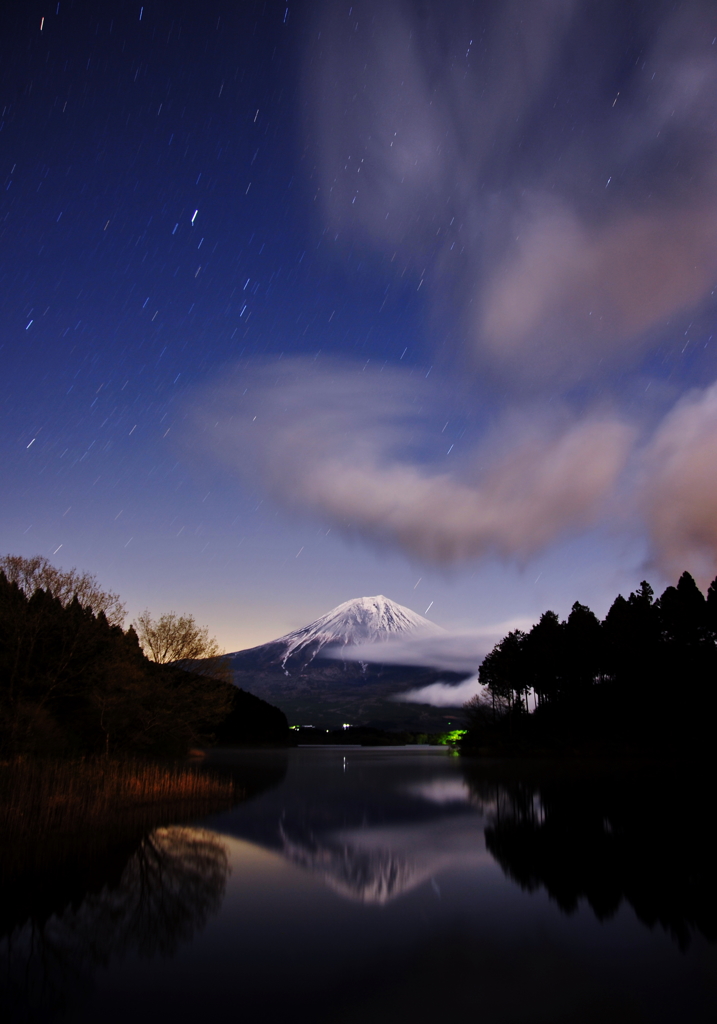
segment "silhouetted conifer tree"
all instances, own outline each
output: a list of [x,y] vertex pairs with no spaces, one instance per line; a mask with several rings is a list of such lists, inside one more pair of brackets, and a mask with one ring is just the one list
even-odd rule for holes
[[526,636],[521,630],[515,630],[510,632],[493,650],[486,658],[480,668],[479,675],[480,682],[489,687],[493,700],[494,707],[506,704],[509,710],[518,712],[527,709],[527,691],[530,685],[526,670],[524,651]]
[[705,617],[707,628],[712,639],[717,641],[717,577],[709,586],[706,599]]
[[590,608],[585,605],[575,602],[563,629],[564,655],[563,659],[565,688],[570,692],[592,686],[601,677],[604,667],[604,647],[602,627],[600,622]]
[[653,590],[646,581],[642,581],[639,589],[631,594],[627,600],[618,595],[610,609],[603,624],[605,674],[617,686],[622,700],[628,705],[637,704],[645,705],[650,701],[660,673],[660,648],[662,633],[659,604],[655,604]]
[[[565,623],[552,611],[545,612],[526,636],[516,632],[507,635],[486,658],[478,674],[495,701],[527,709],[527,692],[533,687],[537,709],[521,727],[524,736],[578,744],[582,741],[645,745],[667,750],[683,750],[711,742],[711,732],[717,709],[717,580],[710,586],[706,599],[689,573],[683,573],[676,586],[669,586],[657,601],[646,580],[627,599],[618,594],[602,624],[587,606],[575,602]],[[481,720],[481,732],[485,736],[485,720]]]
[[529,632],[525,647],[527,667],[530,683],[534,690],[539,703],[548,703],[557,699],[561,691],[564,672],[564,628],[555,612],[546,611],[535,626]]

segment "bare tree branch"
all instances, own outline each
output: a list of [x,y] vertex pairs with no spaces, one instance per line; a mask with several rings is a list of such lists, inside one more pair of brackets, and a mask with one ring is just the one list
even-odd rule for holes
[[122,626],[126,612],[118,594],[101,589],[94,574],[79,571],[75,568],[68,570],[61,570],[51,564],[48,559],[40,555],[27,558],[15,555],[0,556],[0,569],[10,582],[16,583],[29,599],[37,589],[43,589],[66,606],[76,597],[83,607],[90,607],[95,615],[103,612],[110,624]]
[[227,677],[227,668],[217,641],[209,636],[208,627],[198,625],[191,614],[179,615],[173,611],[163,614],[155,620],[147,609],[138,616],[133,625],[145,654],[151,660],[161,664],[174,663],[190,663],[185,666],[203,674],[223,678]]

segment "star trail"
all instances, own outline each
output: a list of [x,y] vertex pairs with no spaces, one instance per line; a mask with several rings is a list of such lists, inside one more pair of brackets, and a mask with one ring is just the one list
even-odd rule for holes
[[460,629],[530,617],[549,604],[562,613],[576,597],[596,608],[649,571],[657,584],[687,567],[701,580],[714,576],[717,547],[717,423],[713,337],[717,275],[715,101],[717,17],[708,3],[496,3],[157,2],[144,4],[27,3],[3,15],[0,127],[2,550],[89,569],[126,598],[131,615],[143,607],[193,612],[231,649],[272,638],[352,597],[380,592]]

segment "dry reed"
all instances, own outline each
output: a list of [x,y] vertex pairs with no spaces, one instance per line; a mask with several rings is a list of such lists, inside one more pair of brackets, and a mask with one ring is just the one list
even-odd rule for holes
[[99,759],[85,759],[68,762],[54,762],[22,758],[0,764],[0,829],[7,842],[56,838],[63,834],[112,829],[125,821],[155,818],[160,811],[164,820],[174,812],[184,819],[193,813],[206,813],[229,806],[243,795],[231,778],[211,774],[191,766]]

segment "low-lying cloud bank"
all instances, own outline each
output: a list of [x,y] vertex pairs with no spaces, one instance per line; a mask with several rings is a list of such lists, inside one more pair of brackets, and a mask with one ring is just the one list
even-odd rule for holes
[[511,630],[519,628],[529,630],[534,623],[527,619],[517,619],[467,632],[457,632],[443,631],[429,634],[413,633],[375,643],[327,648],[322,652],[323,656],[348,661],[393,665],[426,667],[468,675],[476,672],[486,654]]
[[476,676],[457,684],[437,682],[396,695],[393,699],[398,702],[425,704],[436,707],[449,707],[458,708],[485,689],[479,682]]
[[459,707],[484,689],[477,680],[477,671],[483,659],[498,641],[513,629],[529,630],[534,623],[527,619],[517,619],[462,633],[445,631],[435,634],[411,634],[375,643],[325,649],[322,655],[348,661],[431,668],[466,675],[465,679],[458,683],[438,682],[397,694],[392,699],[399,702],[428,704],[437,707]]

